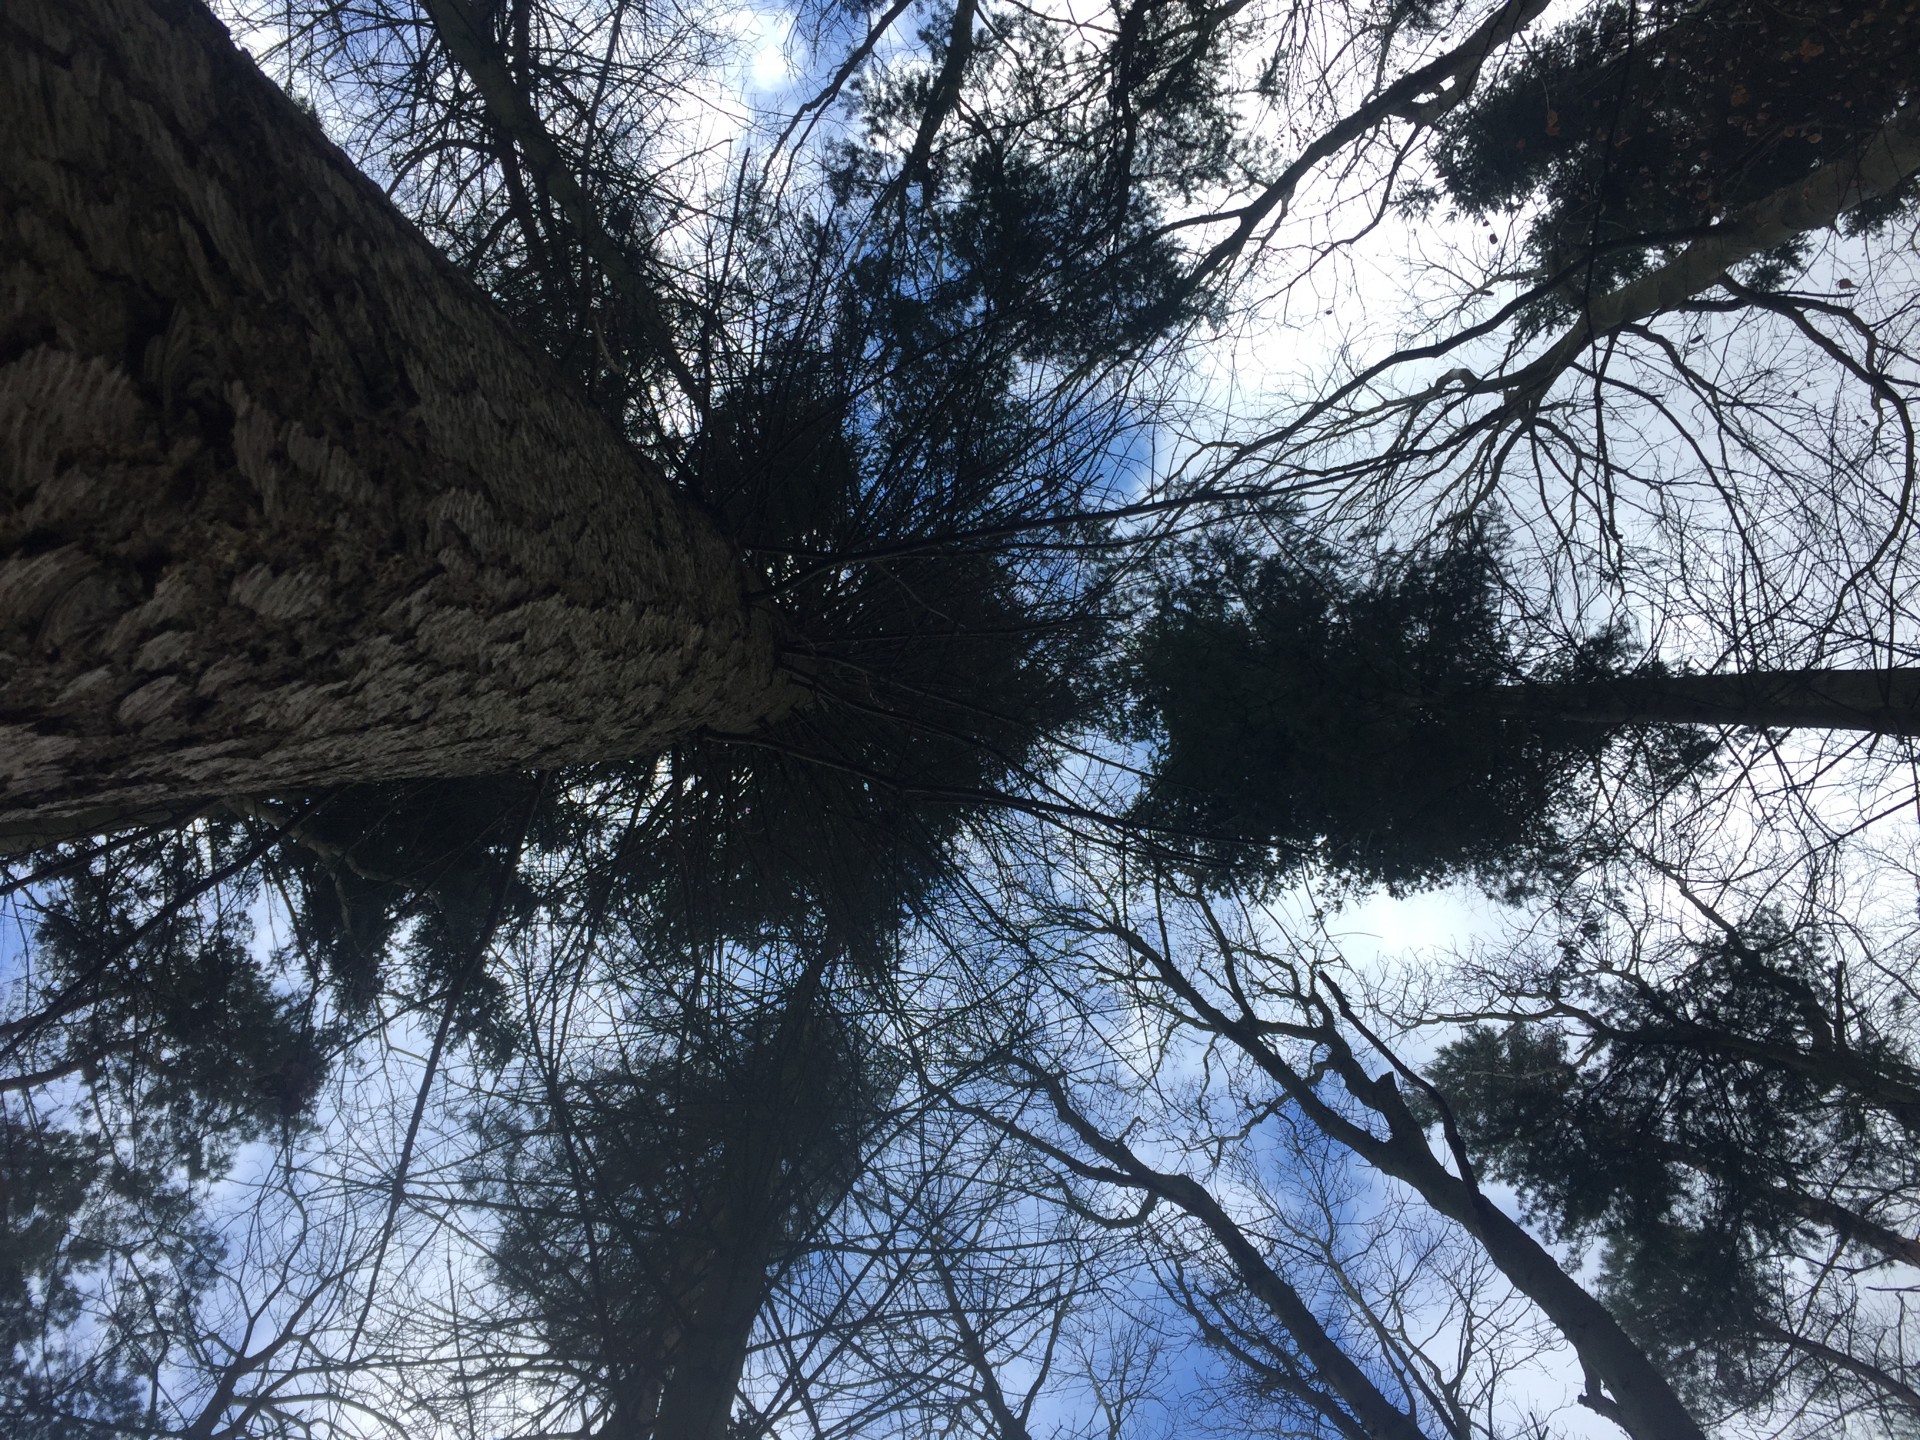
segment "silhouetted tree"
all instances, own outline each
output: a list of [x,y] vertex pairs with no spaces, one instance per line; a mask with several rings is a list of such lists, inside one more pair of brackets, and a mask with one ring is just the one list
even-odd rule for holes
[[[1532,209],[1526,244],[1554,287],[1530,323],[1556,323],[1579,311],[1585,297],[1645,274],[1663,250],[1682,244],[1744,207],[1867,145],[1911,104],[1920,56],[1920,20],[1903,4],[1793,0],[1780,4],[1743,2],[1704,6],[1675,3],[1598,5],[1533,43],[1510,70],[1440,122],[1436,166],[1450,197],[1476,218]],[[1883,227],[1913,201],[1910,181],[1852,211],[1845,222],[1855,232]],[[1797,238],[1748,264],[1748,279],[1765,287],[1779,283],[1806,244]]]
[[[1242,875],[1314,861],[1358,881],[1403,889],[1466,874],[1499,891],[1516,892],[1576,864],[1585,842],[1574,821],[1589,802],[1597,766],[1633,723],[1589,724],[1503,700],[1525,700],[1522,684],[1577,685],[1628,675],[1645,666],[1619,630],[1596,633],[1567,652],[1529,661],[1503,594],[1500,529],[1481,521],[1448,545],[1355,562],[1295,525],[1269,554],[1228,542],[1202,544],[1161,592],[1128,660],[1137,735],[1155,748],[1139,814],[1204,837],[1193,852],[1203,865]],[[1639,758],[1652,784],[1670,784],[1706,763],[1713,742],[1684,732],[1641,747]]]
[[[1537,1020],[1474,1028],[1446,1046],[1428,1070],[1469,1148],[1490,1173],[1515,1185],[1538,1217],[1563,1239],[1603,1243],[1601,1294],[1675,1378],[1713,1405],[1761,1403],[1784,1378],[1781,1352],[1808,1351],[1791,1270],[1837,1247],[1863,1268],[1913,1265],[1920,1253],[1909,1227],[1919,1179],[1910,1162],[1911,1136],[1920,1119],[1920,1072],[1901,1043],[1859,1012],[1819,937],[1762,910],[1739,929],[1694,946],[1670,968],[1606,969],[1570,941],[1558,974],[1546,980]],[[1920,1416],[1910,1382],[1864,1361],[1851,1368],[1876,1399]]]
[[899,1077],[896,1061],[860,1033],[859,1023],[838,1013],[817,963],[802,970],[788,992],[740,1009],[706,1002],[683,1013],[677,1036],[658,1032],[659,1056],[632,1069],[556,1079],[549,1094],[503,1125],[499,1173],[480,1183],[508,1217],[492,1255],[499,1282],[526,1305],[560,1369],[579,1377],[606,1414],[604,1433],[622,1436],[726,1436],[753,1329],[782,1269],[798,1263],[855,1181]]

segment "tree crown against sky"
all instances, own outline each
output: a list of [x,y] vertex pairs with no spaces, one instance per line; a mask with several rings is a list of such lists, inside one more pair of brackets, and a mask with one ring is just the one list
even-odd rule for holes
[[1897,1009],[1876,1015],[1848,993],[1847,973],[1815,932],[1795,931],[1776,913],[1761,911],[1737,929],[1693,945],[1675,966],[1615,968],[1591,948],[1569,943],[1558,977],[1542,984],[1541,1020],[1477,1027],[1443,1048],[1429,1071],[1489,1172],[1513,1183],[1542,1219],[1566,1239],[1602,1241],[1602,1291],[1630,1326],[1711,1404],[1752,1406],[1786,1378],[1772,1343],[1790,1321],[1791,1270],[1834,1246],[1836,1263],[1880,1271],[1913,1259],[1906,1239],[1874,1218],[1879,1198],[1911,1189],[1905,1156],[1920,1091]]
[[802,1262],[819,1231],[855,1186],[901,1079],[899,1059],[874,1042],[808,966],[780,991],[734,997],[652,1017],[635,1013],[623,1026],[629,1051],[659,1047],[650,1063],[635,1057],[615,1070],[558,1078],[521,1109],[491,1118],[504,1159],[478,1182],[508,1217],[491,1255],[501,1286],[531,1310],[551,1352],[589,1375],[622,1427],[710,1425],[729,1416],[752,1324],[783,1272]]
[[[1559,26],[1529,50],[1524,60],[1441,123],[1436,169],[1449,197],[1472,217],[1527,214],[1527,245],[1558,297],[1542,325],[1577,312],[1577,294],[1614,287],[1658,263],[1650,249],[1684,243],[1705,228],[1859,146],[1913,102],[1911,11],[1900,4],[1599,6]],[[1845,223],[1857,232],[1887,226],[1914,197],[1910,184],[1852,210]],[[1748,280],[1775,284],[1806,246],[1797,239],[1752,261]]]
[[[1778,323],[1886,408],[1877,441],[1802,470],[1793,495],[1896,494],[1906,357],[1898,322],[1857,333],[1769,241],[1645,312],[1609,302],[1691,251],[1702,216],[1639,211],[1603,244],[1634,259],[1576,316],[1544,279],[1487,331],[1508,366],[1432,385],[1434,353],[1410,358],[1415,400],[1333,363],[1328,444],[1207,433],[1161,382],[1287,260],[1319,166],[1379,216],[1426,176],[1471,212],[1476,180],[1447,166],[1516,120],[1527,85],[1607,86],[1667,126],[1641,171],[1671,176],[1705,42],[1683,33],[1694,12],[1640,11],[1663,88],[1648,100],[1596,9],[1589,57],[1531,7],[1133,4],[1090,18],[968,4],[913,14],[925,50],[871,63],[907,12],[801,14],[826,85],[719,185],[674,164],[675,92],[721,44],[713,16],[615,5],[436,4],[278,6],[298,87],[425,228],[730,537],[809,702],[755,733],[690,736],[653,757],[545,774],[246,795],[153,834],[39,854],[21,893],[45,922],[22,1002],[52,1016],[33,1041],[78,1083],[11,1090],[50,1107],[17,1169],[44,1196],[25,1268],[75,1283],[7,1399],[22,1422],[91,1431],[86,1404],[159,1434],[339,1427],[539,1428],[525,1416],[652,1415],[592,1346],[639,1334],[685,1298],[650,1244],[700,1272],[701,1242],[675,1230],[755,1106],[860,1095],[798,1163],[835,1157],[742,1284],[756,1309],[702,1360],[736,1375],[739,1425],[756,1433],[879,1433],[891,1425],[1039,1435],[1066,1394],[1125,1434],[1201,1365],[1136,1362],[1097,1323],[1123,1313],[1171,1349],[1201,1344],[1247,1414],[1300,1435],[1492,1435],[1530,1403],[1503,1356],[1529,1332],[1579,1356],[1540,1382],[1640,1434],[1691,1434],[1709,1306],[1684,1284],[1586,1295],[1574,1266],[1480,1211],[1473,1166],[1512,1136],[1472,1125],[1441,1165],[1416,1067],[1392,1068],[1359,987],[1208,926],[1205,897],[1176,898],[1183,948],[1129,923],[1186,882],[1140,870],[1141,841],[1223,855],[1277,839],[1287,878],[1415,887],[1461,875],[1559,900],[1598,836],[1578,829],[1616,730],[1435,714],[1434,693],[1636,666],[1622,630],[1562,623],[1558,649],[1519,640],[1503,584],[1550,592],[1613,524],[1594,588],[1655,568],[1669,515],[1619,517],[1608,500],[1682,487],[1631,449],[1603,357],[1709,314]],[[1723,670],[1782,653],[1899,654],[1904,516],[1865,545],[1790,511],[1830,568],[1799,608],[1765,611],[1777,574],[1739,570],[1771,632],[1717,653],[1680,624],[1719,591],[1675,549],[1669,607],[1624,597],[1649,644]],[[1706,1402],[1893,1406],[1911,1375],[1868,1327],[1827,1323],[1840,1280],[1815,1280],[1752,1353],[1802,1368]],[[195,1248],[187,1135],[274,1138],[296,1238],[328,1256],[261,1292],[273,1245]],[[868,1009],[826,1035],[806,1092],[778,1095],[751,1062],[767,1033],[725,1010],[735,974],[807,953]],[[124,1284],[93,1264],[122,1218],[83,1221],[86,1131],[60,1127],[112,1087],[161,1107],[152,1193],[121,1208],[145,1235]],[[1624,212],[1580,183],[1579,128],[1561,159],[1498,192],[1562,238]],[[1707,156],[1722,222],[1828,167],[1756,131],[1761,156]],[[1833,52],[1858,82],[1835,135],[1898,130],[1901,16],[1887,43]],[[1345,559],[1353,515],[1419,534],[1393,488],[1406,473],[1446,491],[1454,543],[1409,541],[1380,562]],[[1758,106],[1813,94],[1813,56],[1761,56],[1784,20],[1749,26]],[[580,1255],[622,1230],[648,1236],[606,1260],[626,1309],[598,1331],[582,1322]],[[1128,708],[1164,742],[1155,775],[1098,789],[1134,758],[1087,742]],[[1768,477],[1705,460],[1684,476],[1744,521]],[[1109,847],[1068,866],[1021,812],[1111,826]],[[1610,853],[1611,872],[1700,865],[1660,823]],[[464,1171],[457,1088],[520,1138]],[[1281,490],[1298,491],[1285,546],[1228,541]],[[1648,1226],[1633,1253],[1669,1279],[1698,1225]],[[1806,222],[1802,233],[1900,213],[1897,182]],[[1546,312],[1584,334],[1572,360],[1530,372]],[[1371,1259],[1349,1242],[1381,1185],[1400,1198]],[[619,1055],[608,1034],[678,1026],[683,1052]],[[1698,800],[1698,827],[1763,825],[1724,790]],[[1578,515],[1513,495],[1563,465]],[[1705,428],[1737,451],[1759,405],[1724,402]],[[571,1148],[621,1173],[585,1187],[547,1163]],[[1715,1194],[1695,1168],[1662,1191],[1686,1218]],[[1695,774],[1691,737],[1665,737],[1648,773]],[[244,947],[247,920],[287,935],[278,973]],[[1322,228],[1309,271],[1326,273],[1364,239]],[[1705,962],[1695,989],[1737,1009],[1754,995]],[[1766,735],[1725,738],[1725,775],[1750,776]],[[1703,383],[1682,346],[1643,397]],[[1831,851],[1812,801],[1773,830]],[[1232,1062],[1197,1081],[1174,1031]],[[116,1371],[59,1348],[93,1324]],[[665,1152],[687,1163],[682,1193],[647,1184]],[[1774,1059],[1749,1063],[1767,1096],[1798,1083]],[[1153,449],[1199,437],[1171,482]],[[1477,325],[1471,265],[1448,323]],[[778,1138],[798,1145],[820,1115],[803,1104]],[[1496,495],[1515,537],[1509,559],[1491,537]],[[1790,264],[1758,293],[1750,256]],[[1752,1335],[1723,1325],[1731,1376]],[[1466,1336],[1455,1363],[1421,1326]],[[1901,1193],[1862,1219],[1912,1218]],[[1138,567],[1174,552],[1159,592]],[[820,114],[818,150],[787,147]]]
[[1404,890],[1469,876],[1499,893],[1518,894],[1579,870],[1605,840],[1582,835],[1580,823],[1606,756],[1617,748],[1649,789],[1670,788],[1709,764],[1717,742],[1706,734],[1498,712],[1495,695],[1533,685],[1584,684],[1663,671],[1621,628],[1604,629],[1532,657],[1503,574],[1504,526],[1491,516],[1414,552],[1344,554],[1291,518],[1260,551],[1227,536],[1199,542],[1161,586],[1126,663],[1139,733],[1154,749],[1151,779],[1139,800],[1144,816],[1219,840],[1197,852],[1204,865],[1233,876],[1319,864],[1356,882]]
[[[697,27],[667,33],[658,73],[649,70],[650,32],[623,52],[628,93],[604,119],[583,99],[577,35],[562,15],[526,6],[496,16],[498,51],[578,176],[593,217],[523,206],[516,191],[545,182],[487,150],[506,131],[470,70],[453,65],[445,93],[412,95],[405,56],[436,57],[436,33],[397,11],[361,16],[321,7],[268,10],[314,84],[358,96],[358,136],[449,244],[477,228],[486,244],[454,252],[512,307],[552,291],[617,313],[564,322],[601,339],[559,353],[667,463],[670,475],[715,512],[742,551],[812,702],[753,737],[694,738],[624,773],[649,815],[647,843],[621,847],[622,885],[650,896],[677,944],[827,925],[840,943],[875,953],[916,893],[934,881],[960,818],[982,797],[1030,789],[1048,740],[1085,723],[1095,692],[1084,680],[1109,618],[1093,518],[1125,496],[1132,448],[1160,399],[1142,371],[1115,358],[1188,319],[1204,297],[1171,297],[1181,250],[1154,231],[1162,196],[1188,193],[1222,172],[1231,140],[1209,77],[1221,68],[1224,19],[1143,5],[1111,44],[1071,43],[1037,20],[968,39],[956,59],[993,80],[992,117],[956,112],[914,72],[865,84],[811,191],[789,199],[744,172],[726,199],[733,217],[705,256],[667,224],[707,201],[645,174],[662,142],[657,91],[700,45]],[[405,792],[331,799],[311,823],[331,836],[386,833],[366,825]],[[1044,91],[1063,72],[1116,108],[1091,129]],[[447,854],[465,851],[473,808],[438,789],[428,810],[448,813]],[[925,114],[941,143],[893,168],[890,143]],[[614,342],[609,327],[642,299],[667,329]],[[378,894],[378,883],[313,874],[307,888],[324,912],[329,889]],[[655,354],[667,333],[698,365],[676,383]],[[358,868],[391,876],[394,859],[369,852]],[[651,230],[629,192],[651,187]],[[591,818],[540,820],[549,838]]]

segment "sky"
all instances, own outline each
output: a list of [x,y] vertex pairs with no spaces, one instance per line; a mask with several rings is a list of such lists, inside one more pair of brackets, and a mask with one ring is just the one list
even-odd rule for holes
[[[1483,227],[1458,224],[1418,226],[1396,220],[1382,228],[1369,245],[1334,267],[1341,275],[1274,293],[1270,306],[1215,347],[1197,381],[1220,404],[1240,411],[1287,392],[1301,372],[1318,372],[1350,346],[1394,332],[1407,318],[1390,304],[1356,310],[1342,301],[1356,292],[1402,297],[1435,292],[1458,280],[1448,268],[1467,254],[1491,270],[1508,238],[1477,249]],[[808,50],[785,11],[744,6],[728,13],[727,24],[738,41],[737,61],[704,89],[687,91],[679,123],[689,134],[689,148],[722,160],[749,134],[755,112],[791,101],[829,60]],[[1443,967],[1448,951],[1498,939],[1516,915],[1472,891],[1456,888],[1396,899],[1377,894],[1345,906],[1327,920],[1327,931],[1356,971],[1386,978],[1402,967]],[[1606,1434],[1611,1430],[1583,1411],[1571,1410],[1557,1417],[1569,1435]],[[1834,274],[1860,272],[1863,252],[1836,245],[1821,260]],[[276,31],[258,26],[239,37],[272,70]],[[1546,1375],[1538,1382],[1541,1404],[1559,1404],[1569,1394],[1567,1375]],[[16,972],[19,954],[16,935],[0,931],[0,980]],[[405,1094],[405,1074],[393,1081],[394,1094]],[[1302,211],[1316,213],[1312,197],[1303,197]],[[1321,237],[1302,234],[1301,245]]]

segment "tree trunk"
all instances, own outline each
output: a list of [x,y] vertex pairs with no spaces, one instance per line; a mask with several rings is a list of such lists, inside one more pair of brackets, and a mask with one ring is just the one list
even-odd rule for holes
[[772,1040],[772,1065],[760,1074],[751,1093],[738,1096],[728,1119],[738,1126],[722,1144],[723,1171],[704,1208],[701,1242],[674,1293],[679,1332],[669,1355],[670,1368],[650,1435],[655,1440],[726,1440],[756,1321],[770,1294],[780,1243],[797,1238],[788,1231],[798,1174],[834,1141],[805,1117],[832,1062],[821,1065],[820,992],[830,955],[816,952],[783,1003],[781,1020]]
[[1740,726],[1758,729],[1811,728],[1853,730],[1896,735],[1920,735],[1920,669],[1869,669],[1820,671],[1767,671],[1727,674],[1642,676],[1579,684],[1532,684],[1496,687],[1484,703],[1494,712],[1519,717],[1614,725],[1648,723]]
[[771,1262],[763,1236],[756,1235],[747,1244],[720,1243],[706,1258],[705,1268],[690,1295],[682,1298],[686,1311],[671,1358],[671,1373],[662,1388],[658,1412],[649,1433],[656,1440],[726,1440],[755,1324],[771,1289],[768,1274]]
[[0,844],[17,848],[148,813],[180,814],[208,797],[381,779],[485,773],[643,754],[697,727],[749,730],[796,702],[777,664],[772,621],[744,598],[744,572],[723,537],[560,378],[231,43],[196,0],[7,0],[0,14]]
[[1108,927],[1190,1008],[1196,1023],[1236,1045],[1327,1135],[1384,1174],[1408,1186],[1440,1214],[1454,1221],[1478,1241],[1487,1257],[1517,1291],[1533,1302],[1572,1347],[1589,1387],[1580,1402],[1618,1422],[1633,1440],[1705,1440],[1705,1433],[1680,1396],[1602,1302],[1569,1275],[1544,1245],[1487,1199],[1465,1164],[1457,1176],[1438,1157],[1398,1088],[1394,1070],[1370,1077],[1322,1002],[1299,1023],[1274,1029],[1312,1041],[1349,1094],[1385,1122],[1385,1137],[1331,1104],[1316,1084],[1274,1050],[1249,1009],[1233,1017],[1213,1004],[1169,956],[1123,925]]

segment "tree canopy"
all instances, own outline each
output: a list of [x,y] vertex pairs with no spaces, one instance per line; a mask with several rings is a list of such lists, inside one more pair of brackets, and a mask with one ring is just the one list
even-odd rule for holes
[[[1450,197],[1473,217],[1526,211],[1528,248],[1561,288],[1557,319],[1578,310],[1574,297],[1596,286],[1610,288],[1647,271],[1659,246],[1672,246],[1867,144],[1912,101],[1912,78],[1903,68],[1916,18],[1900,4],[1597,6],[1544,36],[1520,63],[1442,122],[1436,169]],[[1910,181],[1850,212],[1846,223],[1858,232],[1889,225],[1914,196]],[[1771,289],[1805,244],[1796,238],[1740,279]]]
[[[0,25],[11,150],[0,336],[0,719],[38,747],[4,772],[0,1041],[0,1427],[39,1437],[1096,1437],[1131,1440],[1212,1427],[1318,1440],[1908,1435],[1920,1424],[1914,1000],[1914,317],[1920,10],[1910,3],[1151,0],[1041,8],[971,0],[761,10],[609,0],[214,0],[255,61],[229,54],[198,0],[22,0]],[[165,607],[191,581],[220,623],[194,627]]]
[[1206,858],[1232,871],[1313,860],[1358,881],[1405,889],[1464,875],[1513,893],[1579,866],[1578,814],[1587,805],[1603,758],[1632,730],[1644,784],[1672,785],[1709,762],[1715,742],[1700,735],[1647,736],[1641,726],[1585,724],[1551,714],[1501,713],[1499,701],[1532,685],[1590,684],[1653,668],[1620,629],[1602,630],[1529,662],[1522,628],[1503,601],[1501,528],[1491,517],[1429,549],[1355,561],[1293,525],[1268,554],[1251,553],[1229,541],[1202,542],[1181,576],[1164,587],[1129,661],[1141,732],[1157,752],[1142,811],[1192,833],[1219,837]]

